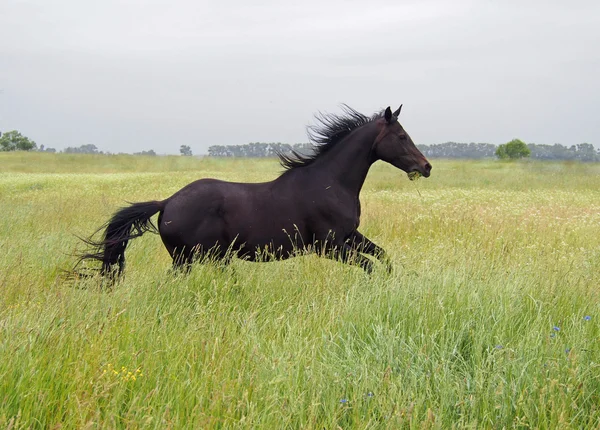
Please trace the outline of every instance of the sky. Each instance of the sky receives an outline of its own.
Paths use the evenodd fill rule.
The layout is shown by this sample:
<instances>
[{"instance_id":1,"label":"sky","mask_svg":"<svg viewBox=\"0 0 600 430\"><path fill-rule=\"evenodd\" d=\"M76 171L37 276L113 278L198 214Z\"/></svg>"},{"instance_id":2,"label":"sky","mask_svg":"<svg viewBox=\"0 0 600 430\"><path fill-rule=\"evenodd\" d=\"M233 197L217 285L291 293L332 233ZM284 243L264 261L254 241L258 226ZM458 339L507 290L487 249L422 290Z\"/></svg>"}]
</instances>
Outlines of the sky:
<instances>
[{"instance_id":1,"label":"sky","mask_svg":"<svg viewBox=\"0 0 600 430\"><path fill-rule=\"evenodd\" d=\"M101 150L113 152L136 152L152 149L160 154L178 153L181 144L189 145L195 154L205 154L209 145L229 145L253 142L307 142L306 126L315 123L314 114L320 112L340 113L342 102L366 114L403 104L400 121L417 145L452 141L502 144L516 137L530 143L571 145L588 141L600 149L600 1L445 0L321 1L104 0L100 2L76 0L1 0L0 5L0 132L16 129L39 144L58 149L92 143Z\"/></svg>"}]
</instances>

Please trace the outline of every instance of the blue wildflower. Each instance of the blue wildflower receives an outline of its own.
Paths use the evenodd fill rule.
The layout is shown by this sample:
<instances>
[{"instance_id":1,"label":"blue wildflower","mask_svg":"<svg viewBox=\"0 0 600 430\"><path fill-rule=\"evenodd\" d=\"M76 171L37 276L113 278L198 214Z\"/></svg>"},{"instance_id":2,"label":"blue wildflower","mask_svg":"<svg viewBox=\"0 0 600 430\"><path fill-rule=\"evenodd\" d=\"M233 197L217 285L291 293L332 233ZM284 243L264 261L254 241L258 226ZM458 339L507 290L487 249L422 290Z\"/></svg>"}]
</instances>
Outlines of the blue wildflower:
<instances>
[{"instance_id":1,"label":"blue wildflower","mask_svg":"<svg viewBox=\"0 0 600 430\"><path fill-rule=\"evenodd\" d=\"M556 326L555 327L554 325L553 330L558 332L559 330L560 332L560 327Z\"/></svg>"},{"instance_id":2,"label":"blue wildflower","mask_svg":"<svg viewBox=\"0 0 600 430\"><path fill-rule=\"evenodd\" d=\"M586 321L590 321L591 320L591 316L588 315L584 317L585 322Z\"/></svg>"},{"instance_id":3,"label":"blue wildflower","mask_svg":"<svg viewBox=\"0 0 600 430\"><path fill-rule=\"evenodd\" d=\"M348 402L348 400L346 398L342 398L340 401L341 404L344 404Z\"/></svg>"},{"instance_id":4,"label":"blue wildflower","mask_svg":"<svg viewBox=\"0 0 600 430\"><path fill-rule=\"evenodd\" d=\"M367 397L373 397L374 396L373 392L368 392L367 395Z\"/></svg>"},{"instance_id":5,"label":"blue wildflower","mask_svg":"<svg viewBox=\"0 0 600 430\"><path fill-rule=\"evenodd\" d=\"M496 345L495 348L498 349L502 349L503 347L503 345Z\"/></svg>"},{"instance_id":6,"label":"blue wildflower","mask_svg":"<svg viewBox=\"0 0 600 430\"><path fill-rule=\"evenodd\" d=\"M571 348L566 348L565 351L566 354L569 354L571 350Z\"/></svg>"}]
</instances>

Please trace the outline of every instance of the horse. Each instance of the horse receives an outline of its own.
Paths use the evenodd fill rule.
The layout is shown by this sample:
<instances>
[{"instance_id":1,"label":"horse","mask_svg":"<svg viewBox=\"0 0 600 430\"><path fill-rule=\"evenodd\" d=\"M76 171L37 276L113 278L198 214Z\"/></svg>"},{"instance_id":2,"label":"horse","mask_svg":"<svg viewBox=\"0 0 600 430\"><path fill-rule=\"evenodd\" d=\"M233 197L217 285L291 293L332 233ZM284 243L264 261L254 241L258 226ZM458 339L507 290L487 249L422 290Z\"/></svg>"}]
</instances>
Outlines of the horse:
<instances>
[{"instance_id":1,"label":"horse","mask_svg":"<svg viewBox=\"0 0 600 430\"><path fill-rule=\"evenodd\" d=\"M359 195L371 165L378 160L384 161L407 173L410 180L420 176L429 177L432 166L420 151L398 121L402 105L393 113L390 107L371 116L364 115L344 104L342 114L317 114L317 125L307 128L313 152L307 155L294 151L288 154L278 153L280 163L284 169L281 175L272 181L260 183L239 183L206 178L194 181L164 200L134 203L117 211L94 235L104 230L101 240L85 239L94 248L81 256L76 266L84 260L95 260L101 262L100 275L114 279L122 274L125 266L125 253L128 243L148 231L158 233L171 257L174 270L189 269L193 262L208 256L226 264L234 257L250 261L263 261L266 254L274 260L283 260L302 253L313 253L360 267L370 273L375 268L369 255L392 268L385 250L359 232L361 209ZM157 227L150 219L158 213Z\"/></svg>"}]
</instances>

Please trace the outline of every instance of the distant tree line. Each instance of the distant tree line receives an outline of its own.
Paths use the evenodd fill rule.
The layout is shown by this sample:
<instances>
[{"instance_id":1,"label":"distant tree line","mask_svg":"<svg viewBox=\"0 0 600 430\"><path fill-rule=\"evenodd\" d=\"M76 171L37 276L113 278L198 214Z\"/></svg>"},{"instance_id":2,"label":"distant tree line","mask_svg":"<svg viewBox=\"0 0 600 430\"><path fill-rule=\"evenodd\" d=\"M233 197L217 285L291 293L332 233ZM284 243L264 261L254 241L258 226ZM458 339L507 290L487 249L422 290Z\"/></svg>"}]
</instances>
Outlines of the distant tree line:
<instances>
[{"instance_id":1,"label":"distant tree line","mask_svg":"<svg viewBox=\"0 0 600 430\"><path fill-rule=\"evenodd\" d=\"M0 151L32 151L52 153L57 153L56 148L46 147L42 144L38 149L36 142L23 135L19 132L14 130L3 133L0 133ZM101 151L94 144L85 144L77 147L68 147L63 150L62 153L79 154L105 154L105 152ZM150 149L150 150L133 153L133 155L157 156L154 150ZM191 155L191 149L186 145L187 151L184 155Z\"/></svg>"},{"instance_id":2,"label":"distant tree line","mask_svg":"<svg viewBox=\"0 0 600 430\"><path fill-rule=\"evenodd\" d=\"M485 143L464 143L448 142L440 144L428 145L419 145L419 148L425 156L432 158L461 158L470 159L491 158L495 156L499 158L514 158L529 157L533 159L544 160L575 160L589 162L600 161L600 150L595 149L593 145L589 143L583 143L568 147L557 143L553 145L535 144L536 143L524 144L526 149L521 146L522 142L517 139L515 139L505 144L497 146L493 144ZM507 147L513 147L516 153L505 153L501 151Z\"/></svg>"},{"instance_id":3,"label":"distant tree line","mask_svg":"<svg viewBox=\"0 0 600 430\"><path fill-rule=\"evenodd\" d=\"M65 148L63 152L65 153L76 154L103 154L103 152L98 150L98 149L95 145L91 144L85 144L78 147L69 147Z\"/></svg>"},{"instance_id":4,"label":"distant tree line","mask_svg":"<svg viewBox=\"0 0 600 430\"><path fill-rule=\"evenodd\" d=\"M157 155L155 151L151 149L147 151L136 152L132 154L134 155L153 156L155 156Z\"/></svg>"},{"instance_id":5,"label":"distant tree line","mask_svg":"<svg viewBox=\"0 0 600 430\"><path fill-rule=\"evenodd\" d=\"M575 160L589 162L596 161L600 161L600 150L596 150L592 144L588 143L582 143L568 147L558 144L551 145L535 144L529 144L527 145L531 152L531 158L542 160Z\"/></svg>"},{"instance_id":6,"label":"distant tree line","mask_svg":"<svg viewBox=\"0 0 600 430\"><path fill-rule=\"evenodd\" d=\"M279 153L290 153L292 150L303 154L310 153L312 145L308 143L303 143L289 144L277 142L278 143L269 143L254 142L244 145L213 145L208 148L208 155L214 157L274 157Z\"/></svg>"},{"instance_id":7,"label":"distant tree line","mask_svg":"<svg viewBox=\"0 0 600 430\"><path fill-rule=\"evenodd\" d=\"M429 158L444 158L477 159L497 157L501 159L508 159L528 157L540 160L570 160L588 162L600 162L600 150L589 143L582 143L568 147L557 143L553 145L547 145L531 143L526 144L517 138L507 143L498 146L490 143L467 143L447 142L439 144L425 145L417 145L422 153ZM302 143L290 144L278 142L274 143L252 142L244 145L213 145L208 148L208 155L212 157L274 157L279 153L288 154L293 151L303 154L311 154L313 146L309 143ZM42 145L38 148L36 142L24 136L19 131L14 130L0 134L0 151L23 151L58 152L53 148L47 148ZM67 147L61 152L80 154L105 154L92 144L86 144L76 147ZM192 151L190 145L181 145L179 149L182 156L192 156ZM157 156L156 152L152 149L134 153L134 155Z\"/></svg>"},{"instance_id":8,"label":"distant tree line","mask_svg":"<svg viewBox=\"0 0 600 430\"><path fill-rule=\"evenodd\" d=\"M62 152L66 153L75 154L105 154L109 155L111 153L100 151L95 145L91 144L85 144L78 147L69 147L65 148ZM134 152L133 155L154 156L158 155L154 150L150 149L151 150L144 150L140 152ZM118 154L123 154L122 152Z\"/></svg>"},{"instance_id":9,"label":"distant tree line","mask_svg":"<svg viewBox=\"0 0 600 430\"><path fill-rule=\"evenodd\" d=\"M592 144L584 143L567 147L560 144L549 145L525 144L517 138L506 144L497 146L489 143L464 143L450 142L428 145L418 145L418 147L427 158L475 159L494 158L517 158L528 157L543 160L559 160L600 161L600 150L596 150ZM275 157L278 151L284 153L290 153L292 149L300 153L306 154L311 152L312 145L308 143L300 143L296 144L252 142L244 145L213 145L208 148L208 155L214 157Z\"/></svg>"},{"instance_id":10,"label":"distant tree line","mask_svg":"<svg viewBox=\"0 0 600 430\"><path fill-rule=\"evenodd\" d=\"M496 145L487 143L468 143L446 142L446 143L427 145L418 145L418 147L425 156L429 158L458 158L471 159L490 158L495 156Z\"/></svg>"}]
</instances>

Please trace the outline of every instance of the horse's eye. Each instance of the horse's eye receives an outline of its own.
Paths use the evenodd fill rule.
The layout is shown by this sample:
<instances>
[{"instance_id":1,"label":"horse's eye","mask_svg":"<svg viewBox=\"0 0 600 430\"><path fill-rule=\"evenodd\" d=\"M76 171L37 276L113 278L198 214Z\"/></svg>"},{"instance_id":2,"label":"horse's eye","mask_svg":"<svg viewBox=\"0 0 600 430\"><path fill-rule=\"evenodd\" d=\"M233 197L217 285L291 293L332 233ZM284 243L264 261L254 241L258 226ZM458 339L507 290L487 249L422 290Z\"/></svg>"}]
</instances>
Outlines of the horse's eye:
<instances>
[{"instance_id":1,"label":"horse's eye","mask_svg":"<svg viewBox=\"0 0 600 430\"><path fill-rule=\"evenodd\" d=\"M406 134L402 134L398 137L402 140L406 140L407 139L407 135Z\"/></svg>"}]
</instances>

